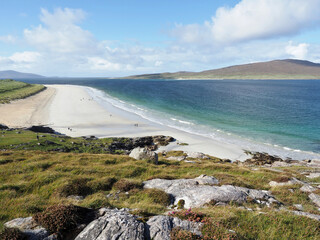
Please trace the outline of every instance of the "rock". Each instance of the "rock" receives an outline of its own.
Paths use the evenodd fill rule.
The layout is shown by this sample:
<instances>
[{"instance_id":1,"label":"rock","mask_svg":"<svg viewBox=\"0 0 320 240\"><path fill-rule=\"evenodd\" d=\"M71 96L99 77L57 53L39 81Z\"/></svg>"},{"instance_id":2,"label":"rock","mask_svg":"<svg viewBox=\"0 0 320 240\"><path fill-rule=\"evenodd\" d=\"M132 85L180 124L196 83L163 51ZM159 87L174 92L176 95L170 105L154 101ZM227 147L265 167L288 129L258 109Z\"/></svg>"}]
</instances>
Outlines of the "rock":
<instances>
[{"instance_id":1,"label":"rock","mask_svg":"<svg viewBox=\"0 0 320 240\"><path fill-rule=\"evenodd\" d=\"M76 201L81 201L85 198L83 196L71 195L66 198L71 199L72 199Z\"/></svg>"},{"instance_id":2,"label":"rock","mask_svg":"<svg viewBox=\"0 0 320 240\"><path fill-rule=\"evenodd\" d=\"M17 218L5 223L4 226L8 228L17 228L23 232L28 236L28 240L42 240L47 237L49 236L49 232L44 228L37 225L37 224L33 219L32 217L29 217L25 218Z\"/></svg>"},{"instance_id":3,"label":"rock","mask_svg":"<svg viewBox=\"0 0 320 240\"><path fill-rule=\"evenodd\" d=\"M293 204L294 207L300 211L303 211L304 209L302 205L303 204Z\"/></svg>"},{"instance_id":4,"label":"rock","mask_svg":"<svg viewBox=\"0 0 320 240\"><path fill-rule=\"evenodd\" d=\"M305 177L311 178L311 179L320 177L320 173L311 173L307 176Z\"/></svg>"},{"instance_id":5,"label":"rock","mask_svg":"<svg viewBox=\"0 0 320 240\"><path fill-rule=\"evenodd\" d=\"M129 155L131 157L138 160L146 160L150 161L155 164L158 164L158 154L154 152L149 150L146 148L136 147L138 148L133 149Z\"/></svg>"},{"instance_id":6,"label":"rock","mask_svg":"<svg viewBox=\"0 0 320 240\"><path fill-rule=\"evenodd\" d=\"M144 239L144 224L136 219L136 217L130 214L126 210L110 209L104 209L104 215L93 221L74 239L77 240L108 240L115 239L113 240L136 239Z\"/></svg>"},{"instance_id":7,"label":"rock","mask_svg":"<svg viewBox=\"0 0 320 240\"><path fill-rule=\"evenodd\" d=\"M149 219L146 224L146 239L161 240L170 240L170 233L173 228L178 227L179 227L184 230L189 231L199 236L201 236L202 235L200 229L202 225L201 223L198 223L180 219L175 217L174 218L169 216L164 216L158 215L160 216L155 216Z\"/></svg>"},{"instance_id":8,"label":"rock","mask_svg":"<svg viewBox=\"0 0 320 240\"><path fill-rule=\"evenodd\" d=\"M154 144L156 145L163 146L167 146L169 143L174 141L175 139L173 137L160 135L158 136L153 136L152 139Z\"/></svg>"},{"instance_id":9,"label":"rock","mask_svg":"<svg viewBox=\"0 0 320 240\"><path fill-rule=\"evenodd\" d=\"M320 221L320 215L313 214L305 212L297 211L291 211L292 213L296 215L303 216L313 219Z\"/></svg>"},{"instance_id":10,"label":"rock","mask_svg":"<svg viewBox=\"0 0 320 240\"><path fill-rule=\"evenodd\" d=\"M43 239L44 240L59 240L58 236L55 234L53 234Z\"/></svg>"},{"instance_id":11,"label":"rock","mask_svg":"<svg viewBox=\"0 0 320 240\"><path fill-rule=\"evenodd\" d=\"M271 187L285 186L297 184L303 184L303 185L305 184L301 181L295 178L292 179L288 181L284 182L282 182L270 181L269 184Z\"/></svg>"},{"instance_id":12,"label":"rock","mask_svg":"<svg viewBox=\"0 0 320 240\"><path fill-rule=\"evenodd\" d=\"M304 192L311 193L317 190L317 189L310 185L306 184L307 185L303 185L300 189L300 191Z\"/></svg>"},{"instance_id":13,"label":"rock","mask_svg":"<svg viewBox=\"0 0 320 240\"><path fill-rule=\"evenodd\" d=\"M292 164L288 163L281 161L275 161L272 165L272 167L288 167Z\"/></svg>"},{"instance_id":14,"label":"rock","mask_svg":"<svg viewBox=\"0 0 320 240\"><path fill-rule=\"evenodd\" d=\"M4 224L5 227L10 228L17 228L23 231L23 230L36 228L38 226L36 222L34 221L32 217L29 217L25 218L17 218L5 223Z\"/></svg>"},{"instance_id":15,"label":"rock","mask_svg":"<svg viewBox=\"0 0 320 240\"><path fill-rule=\"evenodd\" d=\"M27 236L28 238L26 239L31 240L42 240L47 238L48 236L49 238L49 232L44 228L38 228L36 229L32 229L23 231Z\"/></svg>"},{"instance_id":16,"label":"rock","mask_svg":"<svg viewBox=\"0 0 320 240\"><path fill-rule=\"evenodd\" d=\"M233 202L242 203L246 202L248 197L258 201L263 204L280 203L267 191L250 189L241 187L237 187L229 185L217 186L210 186L218 183L218 180L213 177L202 175L194 179L180 179L174 180L158 179L154 179L144 182L144 188L153 188L160 189L173 196L175 206L181 200L185 201L184 208L196 207L200 207L207 203L210 203L211 201L228 203L232 201Z\"/></svg>"},{"instance_id":17,"label":"rock","mask_svg":"<svg viewBox=\"0 0 320 240\"><path fill-rule=\"evenodd\" d=\"M6 125L0 124L0 130L8 129L8 127Z\"/></svg>"},{"instance_id":18,"label":"rock","mask_svg":"<svg viewBox=\"0 0 320 240\"><path fill-rule=\"evenodd\" d=\"M55 132L52 128L48 127L40 126L33 126L26 129L27 130L28 130L39 133L55 133Z\"/></svg>"},{"instance_id":19,"label":"rock","mask_svg":"<svg viewBox=\"0 0 320 240\"><path fill-rule=\"evenodd\" d=\"M246 153L252 156L251 158L244 161L244 164L247 165L259 165L272 164L275 162L283 162L284 160L276 156L273 156L266 153L254 152L248 152ZM289 161L285 161L287 162L289 163Z\"/></svg>"},{"instance_id":20,"label":"rock","mask_svg":"<svg viewBox=\"0 0 320 240\"><path fill-rule=\"evenodd\" d=\"M310 200L314 203L319 207L320 207L320 195L319 195L312 193L309 195Z\"/></svg>"},{"instance_id":21,"label":"rock","mask_svg":"<svg viewBox=\"0 0 320 240\"><path fill-rule=\"evenodd\" d=\"M167 158L167 160L180 161L182 161L186 159L186 157L184 156L171 156Z\"/></svg>"},{"instance_id":22,"label":"rock","mask_svg":"<svg viewBox=\"0 0 320 240\"><path fill-rule=\"evenodd\" d=\"M189 154L188 152L188 156L189 158L204 159L208 159L208 157L202 153L200 152L190 152Z\"/></svg>"},{"instance_id":23,"label":"rock","mask_svg":"<svg viewBox=\"0 0 320 240\"><path fill-rule=\"evenodd\" d=\"M195 178L194 180L199 184L206 185L215 185L219 184L219 180L211 176L208 176L204 174L200 175L200 176Z\"/></svg>"}]
</instances>

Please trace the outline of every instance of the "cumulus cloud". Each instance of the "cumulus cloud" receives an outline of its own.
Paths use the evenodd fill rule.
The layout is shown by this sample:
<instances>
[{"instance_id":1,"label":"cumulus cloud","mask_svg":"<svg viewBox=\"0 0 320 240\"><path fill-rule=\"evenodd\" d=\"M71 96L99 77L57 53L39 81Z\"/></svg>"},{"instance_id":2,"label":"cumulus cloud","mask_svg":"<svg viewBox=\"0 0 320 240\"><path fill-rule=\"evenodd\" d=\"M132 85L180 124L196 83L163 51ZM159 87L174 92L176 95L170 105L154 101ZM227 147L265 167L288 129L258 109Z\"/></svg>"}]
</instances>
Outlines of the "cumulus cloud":
<instances>
[{"instance_id":1,"label":"cumulus cloud","mask_svg":"<svg viewBox=\"0 0 320 240\"><path fill-rule=\"evenodd\" d=\"M308 52L309 44L303 43L301 43L297 45L293 45L293 43L291 42L289 42L285 49L287 54L288 54L293 57L299 59L305 59L307 56Z\"/></svg>"},{"instance_id":2,"label":"cumulus cloud","mask_svg":"<svg viewBox=\"0 0 320 240\"><path fill-rule=\"evenodd\" d=\"M23 69L27 68L29 69L35 66L33 65L36 64L37 64L38 60L39 62L41 58L41 54L37 52L25 51L23 52L17 52L10 56L6 57L4 57L0 56L0 61L2 70L3 69L13 69L11 68L19 69Z\"/></svg>"},{"instance_id":3,"label":"cumulus cloud","mask_svg":"<svg viewBox=\"0 0 320 240\"><path fill-rule=\"evenodd\" d=\"M266 39L282 36L286 36L298 33L308 28L313 27L320 23L320 17L319 12L320 4L320 0L258 0L243 0L232 8L222 7L218 9L213 17L208 21L201 25L197 24L185 25L178 25L173 31L174 36L183 42L204 44L211 43L229 43L240 42L249 40Z\"/></svg>"},{"instance_id":4,"label":"cumulus cloud","mask_svg":"<svg viewBox=\"0 0 320 240\"><path fill-rule=\"evenodd\" d=\"M202 25L182 25L176 29L176 35L179 31L180 41L192 43L200 43L202 47L192 47L199 44L189 45L174 41L162 47L146 47L140 44L111 43L108 39L101 41L97 40L89 31L80 27L87 14L81 10L67 8L63 9L58 8L51 12L45 9L41 10L40 18L41 24L24 30L24 40L35 50L15 53L10 56L0 56L0 69L14 69L20 71L28 71L44 75L65 76L121 76L154 72L197 71L222 67L235 64L293 57L298 58L308 57L308 60L319 60L320 46L314 44L296 43L284 41L267 40L263 41L243 41L245 36L255 39L257 30L246 29L246 35L240 35L232 32L233 11L237 6L249 2L255 6L256 2L272 2L276 4L283 1L267 0L244 0L232 9L220 8L221 13L214 16L213 20ZM242 44L227 44L223 46L211 46L213 42L217 44L220 40L213 33L213 26L222 25L214 22L214 18L219 19L229 12L230 21L226 23L233 41L242 41ZM303 27L311 26L315 20L310 21ZM288 3L297 1L282 0ZM307 10L297 9L303 13ZM316 1L309 0L309 4ZM268 29L265 24L262 28ZM216 35L223 36L222 32ZM202 44L211 44L207 47Z\"/></svg>"},{"instance_id":5,"label":"cumulus cloud","mask_svg":"<svg viewBox=\"0 0 320 240\"><path fill-rule=\"evenodd\" d=\"M98 44L90 32L82 29L77 23L80 23L85 17L85 13L79 9L67 9L69 8L62 9L58 8L51 13L45 9L41 10L40 20L43 24L31 29L25 29L24 34L25 38L29 44L39 49L55 53L85 53L96 52Z\"/></svg>"}]
</instances>

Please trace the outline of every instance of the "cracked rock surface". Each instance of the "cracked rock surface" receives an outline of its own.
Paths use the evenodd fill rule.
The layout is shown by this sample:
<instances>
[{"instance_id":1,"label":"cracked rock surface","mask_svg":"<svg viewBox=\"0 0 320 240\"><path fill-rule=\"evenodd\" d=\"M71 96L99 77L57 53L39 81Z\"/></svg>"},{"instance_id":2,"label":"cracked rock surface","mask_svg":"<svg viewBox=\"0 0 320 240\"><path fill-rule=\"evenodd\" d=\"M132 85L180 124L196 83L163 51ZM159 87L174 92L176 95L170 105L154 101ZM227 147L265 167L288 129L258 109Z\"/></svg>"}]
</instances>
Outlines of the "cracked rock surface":
<instances>
[{"instance_id":1,"label":"cracked rock surface","mask_svg":"<svg viewBox=\"0 0 320 240\"><path fill-rule=\"evenodd\" d=\"M144 224L136 219L137 218L130 214L126 210L108 209L104 209L104 215L93 221L74 239L77 240L113 240L138 239L144 239Z\"/></svg>"},{"instance_id":2,"label":"cracked rock surface","mask_svg":"<svg viewBox=\"0 0 320 240\"><path fill-rule=\"evenodd\" d=\"M185 202L184 208L189 208L200 207L207 203L212 202L210 201L229 203L227 202L232 202L243 203L247 201L248 197L259 203L268 205L272 203L279 203L270 193L269 191L251 189L242 187L238 187L230 185L214 186L220 182L217 179L211 176L202 175L198 177L193 179L180 179L174 180L158 179L154 179L144 182L144 188L154 188L162 190L174 197L174 202L175 206L182 198Z\"/></svg>"}]
</instances>

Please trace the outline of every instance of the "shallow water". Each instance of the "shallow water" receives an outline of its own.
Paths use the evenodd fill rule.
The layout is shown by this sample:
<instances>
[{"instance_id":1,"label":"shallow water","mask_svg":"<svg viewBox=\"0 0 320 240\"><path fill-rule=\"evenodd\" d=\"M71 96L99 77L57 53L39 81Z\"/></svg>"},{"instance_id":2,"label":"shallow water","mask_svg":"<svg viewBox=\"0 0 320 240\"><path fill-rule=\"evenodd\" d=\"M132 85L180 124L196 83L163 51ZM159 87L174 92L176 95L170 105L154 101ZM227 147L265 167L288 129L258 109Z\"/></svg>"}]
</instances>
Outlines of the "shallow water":
<instances>
[{"instance_id":1,"label":"shallow water","mask_svg":"<svg viewBox=\"0 0 320 240\"><path fill-rule=\"evenodd\" d=\"M208 80L204 81L190 80L186 81L178 80L134 80L70 79L47 79L45 80L37 80L38 83L45 83L72 84L89 86L103 91L105 100L110 101L116 106L144 117L152 121L193 133L238 144L241 143L245 149L254 149L266 151L271 147L273 153L277 154L277 150L291 152L286 156L295 157L295 153L301 157L303 152L320 153L320 80L314 80Z\"/></svg>"}]
</instances>

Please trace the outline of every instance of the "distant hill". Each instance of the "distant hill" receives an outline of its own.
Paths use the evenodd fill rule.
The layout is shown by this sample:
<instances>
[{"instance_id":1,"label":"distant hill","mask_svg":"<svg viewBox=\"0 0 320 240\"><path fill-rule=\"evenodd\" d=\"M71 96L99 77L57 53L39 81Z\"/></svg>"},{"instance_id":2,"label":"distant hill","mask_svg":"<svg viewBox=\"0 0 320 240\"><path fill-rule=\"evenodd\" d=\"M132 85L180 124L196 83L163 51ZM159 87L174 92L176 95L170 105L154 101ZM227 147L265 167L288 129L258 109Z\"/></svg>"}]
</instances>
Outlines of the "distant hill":
<instances>
[{"instance_id":1,"label":"distant hill","mask_svg":"<svg viewBox=\"0 0 320 240\"><path fill-rule=\"evenodd\" d=\"M237 65L213 70L209 70L200 72L187 72L165 73L147 74L130 76L125 78L136 79L320 79L320 64L308 61L289 59L284 60L277 60L266 62L253 63L251 64Z\"/></svg>"},{"instance_id":2,"label":"distant hill","mask_svg":"<svg viewBox=\"0 0 320 240\"><path fill-rule=\"evenodd\" d=\"M45 77L40 75L29 73L24 73L11 70L7 70L5 71L0 71L0 79L12 79L29 78L43 78Z\"/></svg>"}]
</instances>

